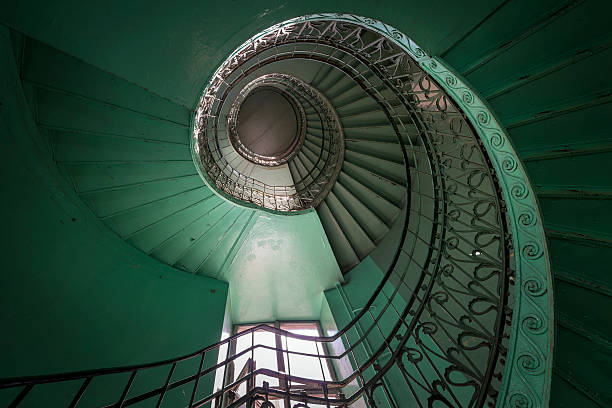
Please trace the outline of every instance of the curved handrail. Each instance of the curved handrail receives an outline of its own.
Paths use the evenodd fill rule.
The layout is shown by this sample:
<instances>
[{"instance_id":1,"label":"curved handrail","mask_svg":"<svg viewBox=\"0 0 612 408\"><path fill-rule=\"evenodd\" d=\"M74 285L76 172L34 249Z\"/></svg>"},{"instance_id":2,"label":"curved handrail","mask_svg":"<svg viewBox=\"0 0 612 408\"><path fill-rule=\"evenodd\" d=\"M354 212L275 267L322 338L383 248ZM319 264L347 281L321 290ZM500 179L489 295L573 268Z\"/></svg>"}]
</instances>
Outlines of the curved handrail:
<instances>
[{"instance_id":1,"label":"curved handrail","mask_svg":"<svg viewBox=\"0 0 612 408\"><path fill-rule=\"evenodd\" d=\"M268 166L272 167L281 165L290 161L292 157L296 155L304 142L306 131L306 117L305 110L298 100L298 98L289 92L285 92L283 80L289 81L294 79L287 74L266 74L248 83L240 92L232 104L228 116L229 140L235 151L250 161L263 166ZM263 155L255 152L245 146L238 134L238 120L240 110L247 97L262 89L271 90L277 93L290 104L296 114L297 124L297 134L290 146L278 155L273 157Z\"/></svg>"},{"instance_id":2,"label":"curved handrail","mask_svg":"<svg viewBox=\"0 0 612 408\"><path fill-rule=\"evenodd\" d=\"M253 67L240 65L235 67L242 73L232 80L226 79L222 82L228 87L220 90L220 94L215 96L217 103L214 110L200 106L196 111L193 131L194 137L192 144L195 162L202 177L211 188L223 197L243 205L254 205L258 208L281 213L295 213L315 207L325 196L337 178L342 163L344 147L342 129L338 117L330 103L321 93L295 77L285 74L266 74L246 84L246 92L250 91L250 87L271 83L285 86L292 92L309 101L310 105L314 107L321 122L324 140L328 145L327 149L321 148L318 161L326 151L325 160L315 177L311 177L308 183L304 181L318 165L318 162L301 180L294 180L293 184L285 186L271 186L262 181L245 175L233 168L224 157L219 141L218 122L223 113L224 105L231 91L246 80ZM236 101L231 104L228 116L229 142L240 155L250 157L250 162L259 163L256 157L245 153L238 140L235 124L237 113ZM306 121L304 121L301 132L305 132ZM261 61L257 60L257 68L262 66ZM235 100L241 99L242 91ZM281 162L273 160L272 163L280 164ZM210 121L213 129L209 131ZM287 159L294 156L290 154Z\"/></svg>"},{"instance_id":3,"label":"curved handrail","mask_svg":"<svg viewBox=\"0 0 612 408\"><path fill-rule=\"evenodd\" d=\"M337 334L327 337L302 336L260 324L227 339L184 356L156 363L56 375L0 380L0 388L24 386L16 401L20 402L37 383L84 379L73 402L77 402L94 376L132 372L120 400L112 406L128 405L158 395L161 401L168 390L194 382L189 407L201 406L223 396L232 388L247 382L247 394L224 405L232 408L273 397L296 401L347 406L364 395L372 407L378 406L376 394L397 408L394 393L403 392L387 381L393 373L405 381L407 397L421 405L439 402L448 406L516 403L538 405L547 399L547 381L526 384L525 376L549 378L550 352L545 346L552 336L551 313L544 313L551 291L547 271L546 248L536 241L543 236L538 210L522 167L503 131L482 101L439 61L429 57L400 32L377 21L351 15L323 14L297 18L272 27L239 48L248 50L257 43L265 45L272 38L289 38L296 34L314 37L323 48L326 41L353 51L382 80L374 82L356 69L344 71L375 100L392 125L402 149L407 186L402 235L392 263L365 306ZM337 382L313 379L261 368L199 400L195 399L199 379L224 367L241 357L260 349L270 349L286 353L335 360L352 358L357 368ZM346 342L343 352L325 357L255 344L218 363L203 368L205 357L213 349L231 345L238 337L264 330L276 335L320 343ZM171 364L170 374L165 385L128 399L129 388L139 370ZM200 356L199 369L195 374L170 382L176 363ZM321 388L299 395L286 385L291 381ZM259 375L279 379L279 388L255 385ZM380 331L381 345L367 353L371 334ZM380 329L388 310L398 316L390 328ZM357 380L358 389L346 398L340 389ZM234 53L216 73L236 65ZM379 299L385 303L375 318L371 308ZM388 100L380 89L394 90L396 99ZM409 129L413 124L420 132L414 144ZM330 56L320 57L320 62L341 64ZM355 357L359 347L365 348L366 358ZM486 356L486 363L478 365L473 356ZM350 343L352 329L358 333L357 342ZM404 63L406 54L419 65ZM518 283L516 291L509 290L514 281ZM409 91L401 91L406 84L413 86ZM394 302L404 302L398 311ZM494 323L487 315L495 312ZM360 324L370 324L364 332ZM474 389L459 395L456 391Z\"/></svg>"}]
</instances>

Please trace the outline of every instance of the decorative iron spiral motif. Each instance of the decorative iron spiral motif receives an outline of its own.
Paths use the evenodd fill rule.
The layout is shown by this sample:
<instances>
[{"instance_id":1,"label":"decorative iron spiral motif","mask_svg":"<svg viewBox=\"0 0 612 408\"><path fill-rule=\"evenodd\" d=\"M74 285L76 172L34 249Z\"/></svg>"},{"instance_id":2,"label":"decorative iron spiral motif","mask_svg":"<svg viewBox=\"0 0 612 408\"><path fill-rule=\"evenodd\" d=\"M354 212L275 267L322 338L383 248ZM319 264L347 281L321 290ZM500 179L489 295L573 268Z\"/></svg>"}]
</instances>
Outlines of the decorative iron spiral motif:
<instances>
[{"instance_id":1,"label":"decorative iron spiral motif","mask_svg":"<svg viewBox=\"0 0 612 408\"><path fill-rule=\"evenodd\" d=\"M192 406L212 404L226 408L252 406L254 402L282 400L286 407L326 406L332 408L346 408L360 404L364 398L371 408L416 406L479 407L485 406L540 407L546 402L546 388L539 380L550 367L550 357L540 345L548 342L553 327L544 307L551 287L543 270L547 256L537 206L532 205L533 195L509 142L495 119L468 88L397 30L374 20L351 15L327 14L301 17L271 27L242 44L216 71L204 92L195 115L192 144L198 169L209 184L229 197L278 211L293 211L313 205L329 186L343 160L331 160L338 165L323 167L308 180L284 190L263 190L231 168L219 153L219 138L225 100L238 92L237 85L251 81L249 74L278 60L300 58L328 64L352 79L377 105L391 124L405 163L405 215L397 248L389 267L368 301L357 310L346 305L352 320L335 335L327 337L300 336L265 325L252 327L220 342L174 360L110 370L116 374L132 374L123 395L127 395L132 380L141 371L163 366L170 370L165 386L131 396L120 404L128 406L165 393L180 386L192 385ZM318 354L296 353L317 362L350 367L337 378L320 380L293 375L290 370L253 369L242 377L227 378L236 358L228 353L216 363L207 363L209 354L231 349L241 336L253 336L257 330L313 343ZM83 392L91 379L111 374L109 370L2 381L3 388L83 379ZM295 86L297 94L316 105L330 132L343 132L326 101ZM219 390L195 400L199 378L221 370L226 381ZM172 375L177 364L193 359L199 370L176 379ZM288 357L295 353L281 346L272 349ZM323 346L332 350L328 356L318 353ZM330 137L329 159L334 156ZM256 345L242 352L253 354ZM340 285L338 295L346 301ZM478 137L484 128L488 137ZM263 376L264 387L256 385ZM338 156L343 151L338 141ZM515 339L523 339L519 348Z\"/></svg>"},{"instance_id":2,"label":"decorative iron spiral motif","mask_svg":"<svg viewBox=\"0 0 612 408\"><path fill-rule=\"evenodd\" d=\"M263 166L279 166L289 161L299 150L304 141L306 130L306 115L302 106L298 100L289 92L282 92L289 84L300 85L300 91L306 90L308 85L296 78L283 74L268 74L255 79L244 87L234 101L227 118L229 135L229 139L232 145L237 152L250 161ZM295 139L292 144L283 154L276 157L265 157L254 152L243 144L237 130L239 113L243 103L247 97L257 90L267 87L280 90L283 95L291 104L293 109L299 113L297 119L297 125L298 131ZM310 92L316 92L314 89Z\"/></svg>"},{"instance_id":3,"label":"decorative iron spiral motif","mask_svg":"<svg viewBox=\"0 0 612 408\"><path fill-rule=\"evenodd\" d=\"M242 74L231 80L234 71L224 70L227 76L222 79L224 84L231 83L230 87L207 88L205 95L214 95L215 104L205 104L201 103L195 114L194 139L195 160L205 181L221 194L240 203L252 204L260 208L277 212L294 212L316 207L325 197L337 179L342 165L344 152L344 141L341 124L334 109L327 99L317 90L294 76L278 73L264 74L251 81L242 88L231 104L227 117L226 129L222 129L222 119L229 92L248 76ZM263 86L268 86L283 90L298 112L298 134L295 141L286 154L276 157L264 157L249 150L240 140L237 129L237 120L242 103L253 90ZM305 177L285 186L268 185L265 181L243 174L228 161L223 152L223 142L227 139L234 150L251 162L264 166L279 166L289 161L299 150L303 143L307 125L304 110L297 98L309 104L318 114L322 125L323 142L318 161Z\"/></svg>"},{"instance_id":4,"label":"decorative iron spiral motif","mask_svg":"<svg viewBox=\"0 0 612 408\"><path fill-rule=\"evenodd\" d=\"M503 360L498 357L505 351L512 297L508 295L508 277L512 274L513 264L509 254L510 242L504 203L496 177L483 145L463 113L438 83L419 66L408 53L389 38L368 28L367 24L323 19L298 21L274 27L241 46L219 69L203 95L196 116L200 125L195 128L195 139L201 157L206 152L205 135L218 110L220 98L234 80L231 74L247 70L249 61L257 60L257 67L281 59L298 58L322 61L345 73L375 101L391 123L404 153L408 194L405 234L393 267L388 274L396 289L375 317L375 324L367 324L368 330L382 330L386 338L398 338L393 344L384 344L365 361L357 361L361 368L374 367L376 374L370 379L362 378L362 386L342 403L351 402L365 394L374 406L379 395L405 394L406 404L427 405L433 402L450 406L478 406L494 403L499 383L492 374L503 371ZM385 333L378 324L379 319L394 309L393 300L404 302L404 310L395 310L397 327ZM387 377L395 365L407 384L404 390L393 389ZM481 109L475 119L481 124L490 124L491 116ZM511 192L517 199L525 196L525 190L519 185ZM474 103L473 94L467 93L461 97L466 104ZM446 85L457 86L455 77L446 77ZM386 351L391 357L382 362L377 356ZM314 395L303 402L322 403ZM503 164L507 170L514 170L510 159ZM270 389L267 394L283 395L282 391ZM344 382L361 378L356 372ZM419 387L426 390L427 398L415 390ZM340 406L342 401L330 399L332 406Z\"/></svg>"}]
</instances>

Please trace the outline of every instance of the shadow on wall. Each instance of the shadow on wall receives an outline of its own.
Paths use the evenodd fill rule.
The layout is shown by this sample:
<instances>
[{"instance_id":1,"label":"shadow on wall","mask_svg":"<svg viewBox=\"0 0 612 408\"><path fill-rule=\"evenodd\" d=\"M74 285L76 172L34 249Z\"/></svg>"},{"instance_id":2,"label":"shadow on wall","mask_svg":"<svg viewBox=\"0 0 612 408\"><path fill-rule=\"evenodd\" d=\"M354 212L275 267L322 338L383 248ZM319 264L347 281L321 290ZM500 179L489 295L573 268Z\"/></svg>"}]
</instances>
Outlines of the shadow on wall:
<instances>
[{"instance_id":1,"label":"shadow on wall","mask_svg":"<svg viewBox=\"0 0 612 408\"><path fill-rule=\"evenodd\" d=\"M2 132L2 172L5 176L2 206L6 236L0 281L3 333L1 346L0 377L41 374L147 362L178 356L219 340L227 292L227 284L216 280L178 272L131 247L112 233L84 207L61 177L38 142L40 138L24 97L14 61L9 30L3 27L0 31L0 53L5 63L0 64ZM51 390L51 386L41 386L37 393L50 393L61 401L74 393L80 384L70 383ZM133 386L144 389L149 377L159 383L167 374L150 372L143 375ZM96 397L95 389L104 390L107 384L93 384L89 396ZM12 398L8 391L0 394L1 398ZM54 405L45 394L45 405ZM122 378L107 378L112 382L126 380Z\"/></svg>"}]
</instances>

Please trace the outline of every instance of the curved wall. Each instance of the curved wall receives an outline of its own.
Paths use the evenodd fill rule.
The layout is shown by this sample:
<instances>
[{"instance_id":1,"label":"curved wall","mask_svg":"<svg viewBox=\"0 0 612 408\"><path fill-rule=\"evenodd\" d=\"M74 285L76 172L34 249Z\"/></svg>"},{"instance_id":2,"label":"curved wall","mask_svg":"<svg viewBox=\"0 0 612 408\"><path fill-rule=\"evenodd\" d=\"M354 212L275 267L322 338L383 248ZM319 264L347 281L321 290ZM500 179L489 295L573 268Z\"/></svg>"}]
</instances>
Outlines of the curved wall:
<instances>
[{"instance_id":1,"label":"curved wall","mask_svg":"<svg viewBox=\"0 0 612 408\"><path fill-rule=\"evenodd\" d=\"M0 19L5 24L189 107L193 106L202 85L224 57L246 38L279 21L319 11L351 12L379 19L408 34L431 55L440 56L473 84L498 113L530 175L541 205L555 274L557 330L551 407L612 406L612 392L605 380L612 377L609 348L612 331L609 314L612 303L612 283L607 265L612 254L612 217L609 211L612 167L610 125L612 85L609 80L611 40L609 26L610 4L602 0L578 1L483 1L465 2L335 2L314 1L292 6L282 2L256 1L229 6L221 3L204 6L199 2L186 2L169 9L168 4L149 2L110 5L106 2L74 4L68 1L48 3L33 1L3 6ZM7 245L7 254L14 249Z\"/></svg>"},{"instance_id":2,"label":"curved wall","mask_svg":"<svg viewBox=\"0 0 612 408\"><path fill-rule=\"evenodd\" d=\"M1 210L4 216L0 307L2 326L0 365L0 376L8 377L140 363L178 356L219 340L227 294L227 284L210 278L189 275L175 270L133 248L108 230L83 204L59 174L40 144L37 129L24 97L13 59L9 30L0 27L0 77L2 150L0 149L3 180Z\"/></svg>"}]
</instances>

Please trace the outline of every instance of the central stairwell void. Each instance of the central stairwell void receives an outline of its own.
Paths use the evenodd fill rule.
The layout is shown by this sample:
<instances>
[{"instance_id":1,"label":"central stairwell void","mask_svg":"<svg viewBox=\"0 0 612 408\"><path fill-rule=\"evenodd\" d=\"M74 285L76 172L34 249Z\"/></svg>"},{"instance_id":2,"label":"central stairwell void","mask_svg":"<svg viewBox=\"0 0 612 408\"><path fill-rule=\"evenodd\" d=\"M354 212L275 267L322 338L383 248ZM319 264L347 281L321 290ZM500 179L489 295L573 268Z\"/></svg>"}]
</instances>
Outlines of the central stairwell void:
<instances>
[{"instance_id":1,"label":"central stairwell void","mask_svg":"<svg viewBox=\"0 0 612 408\"><path fill-rule=\"evenodd\" d=\"M103 141L108 135L85 138L68 129L54 109L69 110L82 90L71 90L70 98L32 72L23 79L38 90L38 124L48 132L49 151L80 197L115 233L138 249L171 266L189 272L220 271L252 225L256 213L295 218L317 215L340 270L345 274L367 264L370 255L385 253L387 268L370 286L363 307L353 308L339 284L339 301L347 305L348 321L325 333L289 324L240 326L238 333L179 358L142 365L1 380L0 387L15 391L12 406L31 406L60 388L68 406L266 408L536 407L547 406L552 363L552 294L547 250L537 203L519 160L497 118L475 92L438 59L430 57L403 33L377 20L345 14L319 14L297 18L272 26L245 42L222 63L206 85L190 120L158 103L165 127L153 136L165 143L140 152L139 166L123 157L139 134ZM296 373L295 358L320 370L322 376L310 377ZM91 104L92 116L103 122L105 105ZM261 353L272 353L273 367L266 366ZM187 128L190 133L190 147L178 135ZM44 50L30 57L44 59ZM113 184L118 177L124 187Z\"/></svg>"}]
</instances>

